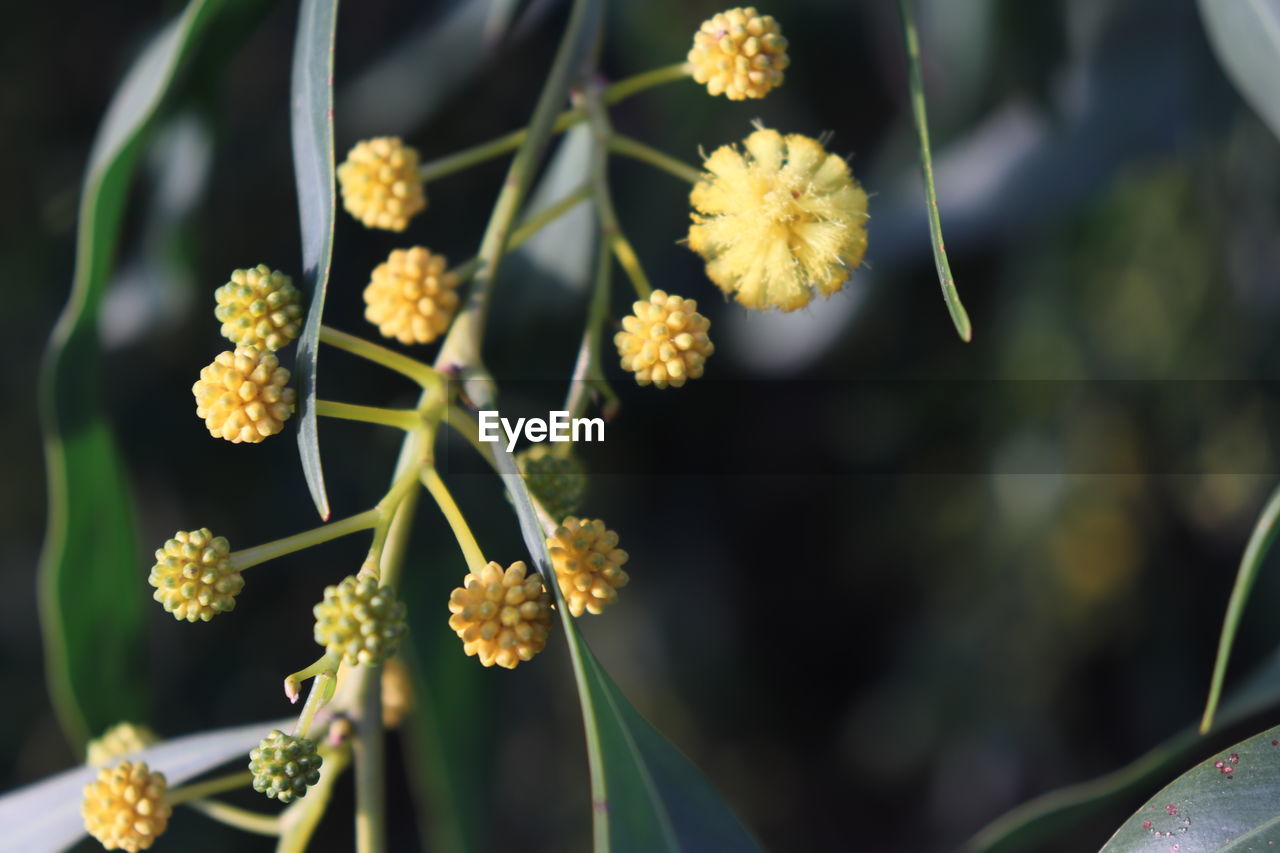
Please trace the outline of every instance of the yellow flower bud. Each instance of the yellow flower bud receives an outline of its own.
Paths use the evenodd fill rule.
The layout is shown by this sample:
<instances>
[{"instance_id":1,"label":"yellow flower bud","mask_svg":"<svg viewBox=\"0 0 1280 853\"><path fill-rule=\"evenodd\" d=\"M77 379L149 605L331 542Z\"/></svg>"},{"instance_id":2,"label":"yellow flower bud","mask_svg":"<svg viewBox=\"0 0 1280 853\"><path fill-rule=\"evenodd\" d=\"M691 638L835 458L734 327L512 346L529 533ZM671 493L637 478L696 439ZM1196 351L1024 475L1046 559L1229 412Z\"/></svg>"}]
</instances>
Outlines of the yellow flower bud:
<instances>
[{"instance_id":1,"label":"yellow flower bud","mask_svg":"<svg viewBox=\"0 0 1280 853\"><path fill-rule=\"evenodd\" d=\"M151 570L148 583L156 589L153 598L179 621L208 621L219 613L234 610L236 596L242 590L244 583L241 573L233 568L228 558L231 549L225 537L214 537L208 527L194 531L180 531L155 552L156 563Z\"/></svg>"},{"instance_id":2,"label":"yellow flower bud","mask_svg":"<svg viewBox=\"0 0 1280 853\"><path fill-rule=\"evenodd\" d=\"M97 778L85 788L81 811L86 830L108 850L121 849L133 853L150 848L157 837L165 832L172 809L165 800L167 785L164 775L152 773L146 763L124 761L113 767L101 769Z\"/></svg>"},{"instance_id":3,"label":"yellow flower bud","mask_svg":"<svg viewBox=\"0 0 1280 853\"><path fill-rule=\"evenodd\" d=\"M460 281L456 274L447 272L447 259L420 246L411 249L392 251L386 261L376 267L363 295L366 305L365 318L376 326L384 337L394 338L405 344L429 343L444 333L453 317L458 303L457 287Z\"/></svg>"},{"instance_id":4,"label":"yellow flower bud","mask_svg":"<svg viewBox=\"0 0 1280 853\"><path fill-rule=\"evenodd\" d=\"M787 42L773 16L760 16L754 7L727 9L704 22L694 37L694 44L687 57L695 81L706 86L711 95L723 95L731 100L763 97L783 82L783 71L788 67Z\"/></svg>"},{"instance_id":5,"label":"yellow flower bud","mask_svg":"<svg viewBox=\"0 0 1280 853\"><path fill-rule=\"evenodd\" d=\"M228 282L215 291L215 316L222 323L221 334L237 346L251 346L274 351L290 344L300 334L302 315L301 294L286 274L262 265L253 268L233 270Z\"/></svg>"},{"instance_id":6,"label":"yellow flower bud","mask_svg":"<svg viewBox=\"0 0 1280 853\"><path fill-rule=\"evenodd\" d=\"M312 609L315 617L314 640L331 653L343 655L348 664L376 664L394 655L406 628L406 606L397 600L394 589L389 586L379 586L377 577L365 576L349 576L338 584L326 587L322 601Z\"/></svg>"},{"instance_id":7,"label":"yellow flower bud","mask_svg":"<svg viewBox=\"0 0 1280 853\"><path fill-rule=\"evenodd\" d=\"M108 729L98 738L92 740L88 743L86 763L91 766L102 767L128 755L138 752L157 742L159 738L149 727L122 722Z\"/></svg>"},{"instance_id":8,"label":"yellow flower bud","mask_svg":"<svg viewBox=\"0 0 1280 853\"><path fill-rule=\"evenodd\" d=\"M705 173L690 193L694 211L687 244L705 259L709 279L747 308L764 310L771 307L790 312L809 304L815 291L826 297L839 290L864 257L867 244L867 195L853 178L845 159L827 152L819 141L798 134L784 135L761 127L745 139L742 150L728 144L717 149L704 162Z\"/></svg>"},{"instance_id":9,"label":"yellow flower bud","mask_svg":"<svg viewBox=\"0 0 1280 853\"><path fill-rule=\"evenodd\" d=\"M696 311L696 301L654 290L648 300L635 301L632 314L622 318L622 330L615 335L614 341L620 356L623 369L633 372L639 385L652 384L659 388L680 387L690 378L698 378L703 374L705 361L715 351L707 333L711 322Z\"/></svg>"},{"instance_id":10,"label":"yellow flower bud","mask_svg":"<svg viewBox=\"0 0 1280 853\"><path fill-rule=\"evenodd\" d=\"M617 599L617 589L627 586L630 577L622 568L629 556L624 550L617 548L619 537L600 520L582 520L569 516L546 542L556 575L570 612L577 618L584 612L599 614Z\"/></svg>"},{"instance_id":11,"label":"yellow flower bud","mask_svg":"<svg viewBox=\"0 0 1280 853\"><path fill-rule=\"evenodd\" d=\"M203 418L211 435L236 443L244 442L257 443L282 430L284 423L293 413L296 396L294 389L286 387L290 377L289 371L280 366L276 356L253 347L237 347L234 352L226 351L218 355L213 362L201 371L201 378L192 388L197 404L197 415Z\"/></svg>"},{"instance_id":12,"label":"yellow flower bud","mask_svg":"<svg viewBox=\"0 0 1280 853\"><path fill-rule=\"evenodd\" d=\"M426 199L419 171L419 158L416 150L403 144L399 137L380 137L358 143L349 153L347 159L336 170L345 209L367 227L403 232L411 218L426 207Z\"/></svg>"},{"instance_id":13,"label":"yellow flower bud","mask_svg":"<svg viewBox=\"0 0 1280 853\"><path fill-rule=\"evenodd\" d=\"M543 649L552 623L551 594L545 589L541 576L535 573L526 577L527 566L519 560L505 570L497 562L490 562L478 573L467 573L462 587L453 589L449 603L451 614L449 625L463 641L464 652L469 656L477 656L484 667L496 665L512 670L522 661L528 661Z\"/></svg>"}]
</instances>

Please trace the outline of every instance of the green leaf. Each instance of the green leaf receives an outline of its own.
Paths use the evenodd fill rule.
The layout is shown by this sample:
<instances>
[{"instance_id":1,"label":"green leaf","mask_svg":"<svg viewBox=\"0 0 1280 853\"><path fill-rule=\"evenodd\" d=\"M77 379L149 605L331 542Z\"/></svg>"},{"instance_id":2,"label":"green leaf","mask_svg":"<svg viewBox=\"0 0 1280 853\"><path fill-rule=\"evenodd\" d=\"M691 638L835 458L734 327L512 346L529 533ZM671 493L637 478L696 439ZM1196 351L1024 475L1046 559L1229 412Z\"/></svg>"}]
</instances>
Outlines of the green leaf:
<instances>
[{"instance_id":1,"label":"green leaf","mask_svg":"<svg viewBox=\"0 0 1280 853\"><path fill-rule=\"evenodd\" d=\"M1258 851L1271 849L1280 842L1280 727L1275 727L1215 754L1160 791L1123 824L1102 849L1102 853L1170 853L1208 853L1212 851Z\"/></svg>"},{"instance_id":2,"label":"green leaf","mask_svg":"<svg viewBox=\"0 0 1280 853\"><path fill-rule=\"evenodd\" d=\"M331 268L335 210L333 120L333 73L338 0L302 0L293 56L291 115L293 155L299 207L304 277L311 298L306 324L299 339L295 372L299 389L298 440L304 476L321 519L328 520L331 512L324 481L315 408L317 357L324 302Z\"/></svg>"},{"instance_id":3,"label":"green leaf","mask_svg":"<svg viewBox=\"0 0 1280 853\"><path fill-rule=\"evenodd\" d=\"M82 190L72 293L52 336L41 376L41 407L45 433L49 503L49 522L39 569L40 607L49 687L57 717L67 737L79 747L93 733L125 718L141 719L142 696L139 666L143 608L148 598L144 572L137 559L131 501L115 438L103 408L104 377L98 327L99 308L114 261L122 216L140 148L182 64L223 4L214 0L195 0L152 40L126 76L104 118L95 141Z\"/></svg>"},{"instance_id":4,"label":"green leaf","mask_svg":"<svg viewBox=\"0 0 1280 853\"><path fill-rule=\"evenodd\" d=\"M80 766L11 792L0 797L0 826L4 827L3 849L31 853L62 850L73 844L86 833L80 811L83 788L98 775L94 767ZM163 742L136 753L135 757L164 774L171 788L198 775L237 758L247 758L249 752L271 729L285 729L295 721L290 718L204 732Z\"/></svg>"},{"instance_id":5,"label":"green leaf","mask_svg":"<svg viewBox=\"0 0 1280 853\"><path fill-rule=\"evenodd\" d=\"M933 170L920 58L919 41L910 0L899 0L900 11L907 54L909 83L913 118L916 126L930 233L937 271L945 303L959 336L967 343L972 339L972 327L968 314L961 302L949 264L942 233Z\"/></svg>"},{"instance_id":6,"label":"green leaf","mask_svg":"<svg viewBox=\"0 0 1280 853\"><path fill-rule=\"evenodd\" d=\"M1220 637L1208 698L1200 727L1201 732L1207 732L1212 725L1222 688L1233 644L1245 606L1263 561L1280 531L1280 487L1276 487L1257 521L1241 560L1230 598Z\"/></svg>"},{"instance_id":7,"label":"green leaf","mask_svg":"<svg viewBox=\"0 0 1280 853\"><path fill-rule=\"evenodd\" d=\"M1211 44L1220 62L1242 96L1263 119L1276 136L1280 138L1280 95L1274 83L1280 78L1280 0L1199 0L1200 12Z\"/></svg>"},{"instance_id":8,"label":"green leaf","mask_svg":"<svg viewBox=\"0 0 1280 853\"><path fill-rule=\"evenodd\" d=\"M583 716L592 781L594 849L598 851L755 851L762 849L699 770L636 711L595 658L570 615L558 584L549 581L569 644ZM537 569L545 579L554 579L544 537L554 525L536 509L509 453L495 443L494 463L513 499L525 542Z\"/></svg>"}]
</instances>

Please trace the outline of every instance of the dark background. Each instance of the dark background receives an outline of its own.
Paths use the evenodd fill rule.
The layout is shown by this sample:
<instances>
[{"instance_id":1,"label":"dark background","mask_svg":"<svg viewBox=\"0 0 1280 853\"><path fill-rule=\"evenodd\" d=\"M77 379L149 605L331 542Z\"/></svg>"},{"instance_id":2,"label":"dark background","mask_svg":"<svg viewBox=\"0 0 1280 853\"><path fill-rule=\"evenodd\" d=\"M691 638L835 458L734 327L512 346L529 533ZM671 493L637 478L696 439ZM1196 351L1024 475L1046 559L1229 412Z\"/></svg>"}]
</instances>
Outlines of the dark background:
<instances>
[{"instance_id":1,"label":"dark background","mask_svg":"<svg viewBox=\"0 0 1280 853\"><path fill-rule=\"evenodd\" d=\"M687 188L632 161L612 167L620 215L655 285L701 301L718 348L705 377L679 390L639 389L609 363L624 405L604 444L582 449L595 478L584 510L620 532L633 580L614 609L582 626L600 658L638 708L705 770L770 849L946 850L1030 795L1118 768L1198 718L1234 567L1277 469L1276 336L1280 145L1234 93L1211 54L1192 0L936 0L919 4L941 207L954 270L977 332L971 345L958 342L938 294L907 106L904 61L893 3L810 1L761 7L781 20L793 61L785 86L761 102L729 103L681 81L616 107L617 127L685 159L747 135L753 118L787 132L830 133L872 196L868 262L841 294L788 317L751 315L722 299L685 246ZM220 348L210 294L234 268L264 263L298 274L299 247L286 112L294 4L266 4L255 34L192 71L139 172L105 328L109 404L121 435L139 514L138 594L145 596L150 551L176 530L207 526L244 548L315 524L291 436L248 448L212 441L192 412L189 384ZM71 282L78 186L98 120L138 48L181 8L173 2L67 3L13 4L0 37L0 242L4 474L0 502L0 783L14 788L75 763L49 711L33 602L45 508L35 388L40 354ZM587 770L571 675L562 643L513 673L482 670L446 631L446 597L465 570L447 528L424 501L404 589L437 702L463 701L481 781L492 849L586 849L589 837ZM455 6L366 0L342 8L338 41L336 129L339 157L360 137L399 132L429 160L519 126L526 120L563 25L563 7L535 2L510 39L464 80L465 39L423 42ZM352 539L253 569L234 615L192 627L152 608L147 657L152 727L170 736L287 714L278 679L314 658L310 611L321 590L357 567L363 542ZM557 407L581 333L583 290L522 255L499 281L486 358L521 415ZM360 290L388 249L420 243L460 261L474 253L505 165L496 163L429 185L430 206L402 236L367 231L341 214L326 320L365 335ZM682 59L711 2L613 3L603 69L613 79ZM363 510L382 493L396 437L375 427L324 422L321 434L336 515ZM498 483L458 455L449 479L489 557L508 563L525 554ZM320 360L322 396L385 406L412 399L399 379L327 349ZM1280 640L1267 612L1280 594L1280 579L1263 572L1232 669L1241 675ZM183 811L157 849L270 849ZM1058 839L1062 850L1096 849L1137 802L1126 802ZM349 850L350 781L345 779L314 849ZM419 846L406 780L391 784L396 849ZM572 258L572 228L545 249ZM614 307L628 298L618 272Z\"/></svg>"}]
</instances>

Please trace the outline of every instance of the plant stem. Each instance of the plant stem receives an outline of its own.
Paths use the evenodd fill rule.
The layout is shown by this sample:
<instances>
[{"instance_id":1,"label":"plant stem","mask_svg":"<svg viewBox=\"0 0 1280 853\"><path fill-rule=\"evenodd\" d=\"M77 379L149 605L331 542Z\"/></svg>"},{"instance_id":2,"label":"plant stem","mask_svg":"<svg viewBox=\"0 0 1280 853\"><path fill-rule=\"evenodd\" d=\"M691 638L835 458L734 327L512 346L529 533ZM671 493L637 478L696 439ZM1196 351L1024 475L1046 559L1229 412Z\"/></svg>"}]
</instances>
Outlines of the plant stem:
<instances>
[{"instance_id":1,"label":"plant stem","mask_svg":"<svg viewBox=\"0 0 1280 853\"><path fill-rule=\"evenodd\" d=\"M422 482L441 510L453 531L470 571L478 575L487 563L480 548L461 511L434 466L423 469L421 473Z\"/></svg>"},{"instance_id":2,"label":"plant stem","mask_svg":"<svg viewBox=\"0 0 1280 853\"><path fill-rule=\"evenodd\" d=\"M689 76L688 63L680 62L637 74L605 87L600 98L605 105L613 105L640 92L659 85L684 79Z\"/></svg>"},{"instance_id":3,"label":"plant stem","mask_svg":"<svg viewBox=\"0 0 1280 853\"><path fill-rule=\"evenodd\" d=\"M446 420L450 427L467 439L475 450L492 465L492 445L479 441L478 422L463 408L457 404L449 406L446 416Z\"/></svg>"},{"instance_id":4,"label":"plant stem","mask_svg":"<svg viewBox=\"0 0 1280 853\"><path fill-rule=\"evenodd\" d=\"M165 798L167 803L172 806L186 803L250 785L253 780L253 774L248 771L244 771L176 788L169 791Z\"/></svg>"},{"instance_id":5,"label":"plant stem","mask_svg":"<svg viewBox=\"0 0 1280 853\"><path fill-rule=\"evenodd\" d=\"M321 776L320 781L310 788L306 797L290 805L279 817L283 835L275 853L303 853L326 810L334 785L351 760L351 749L345 747L334 750L325 756L320 770Z\"/></svg>"},{"instance_id":6,"label":"plant stem","mask_svg":"<svg viewBox=\"0 0 1280 853\"><path fill-rule=\"evenodd\" d=\"M559 200L530 217L511 233L507 249L512 251L521 246L542 229L591 196L590 184L585 184ZM469 279L479 267L479 258L473 258L455 267L452 271L463 281Z\"/></svg>"},{"instance_id":7,"label":"plant stem","mask_svg":"<svg viewBox=\"0 0 1280 853\"><path fill-rule=\"evenodd\" d=\"M214 820L243 831L266 836L279 836L283 830L279 815L269 815L255 812L217 801L209 800L198 800L186 803L187 806L204 814Z\"/></svg>"},{"instance_id":8,"label":"plant stem","mask_svg":"<svg viewBox=\"0 0 1280 853\"><path fill-rule=\"evenodd\" d=\"M308 737L311 725L316 713L327 704L332 697L336 684L336 668L322 671L316 675L306 701L294 729L295 736L304 738Z\"/></svg>"},{"instance_id":9,"label":"plant stem","mask_svg":"<svg viewBox=\"0 0 1280 853\"><path fill-rule=\"evenodd\" d=\"M379 521L380 513L376 507L344 519L326 524L310 530L230 554L229 561L236 570L241 571L267 561L347 535L375 527Z\"/></svg>"},{"instance_id":10,"label":"plant stem","mask_svg":"<svg viewBox=\"0 0 1280 853\"><path fill-rule=\"evenodd\" d=\"M598 249L596 275L583 336L564 408L570 413L570 418L578 418L585 412L591 389L595 389L606 398L606 418L610 410L618 405L618 399L605 378L600 361L600 340L605 314L608 310L610 257L607 247L602 244ZM565 455L572 450L572 445L567 443L563 446Z\"/></svg>"},{"instance_id":11,"label":"plant stem","mask_svg":"<svg viewBox=\"0 0 1280 853\"><path fill-rule=\"evenodd\" d=\"M621 134L613 133L609 140L609 148L612 152L644 162L691 184L696 184L702 177L700 170L647 144Z\"/></svg>"},{"instance_id":12,"label":"plant stem","mask_svg":"<svg viewBox=\"0 0 1280 853\"><path fill-rule=\"evenodd\" d=\"M375 363L406 376L423 387L438 385L442 380L438 373L430 366L415 359L354 335L327 326L321 325L319 335L320 341Z\"/></svg>"},{"instance_id":13,"label":"plant stem","mask_svg":"<svg viewBox=\"0 0 1280 853\"><path fill-rule=\"evenodd\" d=\"M591 165L593 195L601 228L602 237L625 270L640 298L647 299L653 290L630 243L623 231L613 203L607 171L608 160L607 153L615 135L597 90L588 87L584 97L584 107L587 111L595 141ZM607 269L597 273L597 281L602 274L607 278Z\"/></svg>"},{"instance_id":14,"label":"plant stem","mask_svg":"<svg viewBox=\"0 0 1280 853\"><path fill-rule=\"evenodd\" d=\"M316 399L315 412L319 416L376 424L408 430L414 429L421 424L421 417L413 410L395 409L368 406Z\"/></svg>"}]
</instances>

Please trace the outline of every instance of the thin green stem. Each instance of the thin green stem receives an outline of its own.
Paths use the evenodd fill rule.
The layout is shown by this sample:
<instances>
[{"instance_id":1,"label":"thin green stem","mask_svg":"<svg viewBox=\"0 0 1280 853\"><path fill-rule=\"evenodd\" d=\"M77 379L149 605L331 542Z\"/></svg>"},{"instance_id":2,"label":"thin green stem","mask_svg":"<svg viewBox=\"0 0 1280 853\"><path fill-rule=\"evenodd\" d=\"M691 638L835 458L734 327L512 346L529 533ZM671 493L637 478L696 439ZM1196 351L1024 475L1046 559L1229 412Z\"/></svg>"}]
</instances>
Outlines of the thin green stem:
<instances>
[{"instance_id":1,"label":"thin green stem","mask_svg":"<svg viewBox=\"0 0 1280 853\"><path fill-rule=\"evenodd\" d=\"M426 467L421 473L422 483L440 508L454 533L470 571L479 574L487 562L465 518L445 484L434 467Z\"/></svg>"},{"instance_id":2,"label":"thin green stem","mask_svg":"<svg viewBox=\"0 0 1280 853\"><path fill-rule=\"evenodd\" d=\"M620 221L613 203L608 174L608 150L616 136L603 104L598 90L589 87L584 94L584 104L595 140L591 165L593 195L601 228L602 237L627 274L640 298L646 300L653 291L635 252L621 227ZM601 287L608 288L607 268L597 270L597 290ZM598 266L605 267L606 262L602 260ZM600 283L602 276L606 281Z\"/></svg>"},{"instance_id":3,"label":"thin green stem","mask_svg":"<svg viewBox=\"0 0 1280 853\"><path fill-rule=\"evenodd\" d=\"M306 797L292 804L281 815L282 836L275 853L304 853L312 836L317 828L331 798L334 785L351 760L351 749L341 748L326 754L320 771L321 777L318 783L309 789Z\"/></svg>"},{"instance_id":4,"label":"thin green stem","mask_svg":"<svg viewBox=\"0 0 1280 853\"><path fill-rule=\"evenodd\" d=\"M199 800L186 803L187 806L204 814L214 820L243 831L264 836L279 836L282 831L280 816L258 813L218 801L208 800Z\"/></svg>"},{"instance_id":5,"label":"thin green stem","mask_svg":"<svg viewBox=\"0 0 1280 853\"><path fill-rule=\"evenodd\" d=\"M320 342L333 346L402 374L424 387L439 385L443 380L431 366L367 340L333 328L321 325L319 335Z\"/></svg>"},{"instance_id":6,"label":"thin green stem","mask_svg":"<svg viewBox=\"0 0 1280 853\"><path fill-rule=\"evenodd\" d=\"M961 302L946 252L941 227L928 129L923 81L921 70L919 39L910 0L899 0L899 4L908 64L908 78L913 117L916 128L931 239L937 271L945 303L957 332L963 341L968 342L972 339L972 325L966 310Z\"/></svg>"},{"instance_id":7,"label":"thin green stem","mask_svg":"<svg viewBox=\"0 0 1280 853\"><path fill-rule=\"evenodd\" d=\"M649 145L633 138L621 134L613 133L609 140L609 149L614 153L644 162L691 184L696 184L702 177L700 170Z\"/></svg>"},{"instance_id":8,"label":"thin green stem","mask_svg":"<svg viewBox=\"0 0 1280 853\"><path fill-rule=\"evenodd\" d=\"M381 580L382 555L399 507L408 494L414 490L418 479L418 471L425 462L427 450L433 440L436 427L423 429L416 443L421 449L420 453L422 457L417 464L408 466L397 476L387 494L379 502L378 507L383 515L384 522L375 527L373 541L361 569L361 573L372 573Z\"/></svg>"},{"instance_id":9,"label":"thin green stem","mask_svg":"<svg viewBox=\"0 0 1280 853\"><path fill-rule=\"evenodd\" d=\"M521 246L542 229L591 196L591 188L589 184L585 184L559 200L530 217L512 232L508 245L508 251L512 251ZM469 279L479 268L479 258L473 258L455 267L452 271L463 281Z\"/></svg>"},{"instance_id":10,"label":"thin green stem","mask_svg":"<svg viewBox=\"0 0 1280 853\"><path fill-rule=\"evenodd\" d=\"M326 653L307 667L291 674L284 679L284 693L291 703L296 703L300 693L300 685L306 680L317 676L323 673L332 673L337 671L341 661L340 655L333 653Z\"/></svg>"},{"instance_id":11,"label":"thin green stem","mask_svg":"<svg viewBox=\"0 0 1280 853\"><path fill-rule=\"evenodd\" d=\"M450 406L446 414L446 421L451 428L463 436L481 456L492 464L492 445L479 440L478 424L476 420L470 413L460 406L455 404Z\"/></svg>"},{"instance_id":12,"label":"thin green stem","mask_svg":"<svg viewBox=\"0 0 1280 853\"><path fill-rule=\"evenodd\" d=\"M687 63L682 62L661 67L637 74L619 81L605 88L601 96L602 102L607 105L613 105L638 93L659 85L680 80L689 76L689 67Z\"/></svg>"},{"instance_id":13,"label":"thin green stem","mask_svg":"<svg viewBox=\"0 0 1280 853\"><path fill-rule=\"evenodd\" d=\"M172 789L165 796L167 803L172 806L183 804L247 786L251 784L253 779L253 774L248 771L244 771Z\"/></svg>"},{"instance_id":14,"label":"thin green stem","mask_svg":"<svg viewBox=\"0 0 1280 853\"><path fill-rule=\"evenodd\" d=\"M235 570L241 571L270 560L354 533L373 528L378 524L380 513L376 507L343 519L323 525L316 528L256 546L231 553L228 559Z\"/></svg>"},{"instance_id":15,"label":"thin green stem","mask_svg":"<svg viewBox=\"0 0 1280 853\"><path fill-rule=\"evenodd\" d=\"M421 419L417 412L409 410L367 406L318 399L315 403L315 410L318 416L348 420L381 425L407 430L413 429L421 425Z\"/></svg>"},{"instance_id":16,"label":"thin green stem","mask_svg":"<svg viewBox=\"0 0 1280 853\"><path fill-rule=\"evenodd\" d=\"M320 672L316 675L306 701L294 729L294 735L303 738L308 737L312 723L317 712L326 705L333 696L336 685L337 666Z\"/></svg>"},{"instance_id":17,"label":"thin green stem","mask_svg":"<svg viewBox=\"0 0 1280 853\"><path fill-rule=\"evenodd\" d=\"M1241 559L1223 623L1208 697L1200 726L1201 734L1207 733L1213 724L1234 642L1245 607L1263 561L1280 532L1280 487L1277 487L1262 510Z\"/></svg>"}]
</instances>

